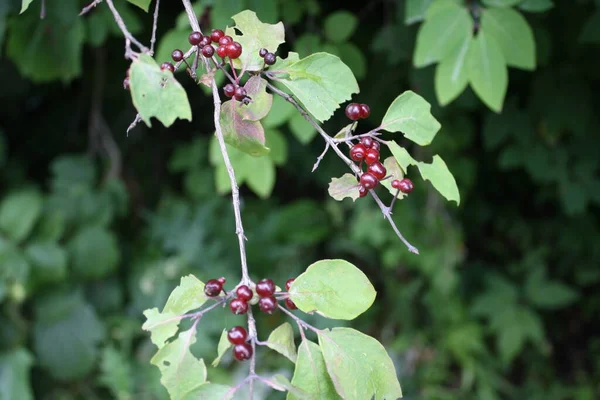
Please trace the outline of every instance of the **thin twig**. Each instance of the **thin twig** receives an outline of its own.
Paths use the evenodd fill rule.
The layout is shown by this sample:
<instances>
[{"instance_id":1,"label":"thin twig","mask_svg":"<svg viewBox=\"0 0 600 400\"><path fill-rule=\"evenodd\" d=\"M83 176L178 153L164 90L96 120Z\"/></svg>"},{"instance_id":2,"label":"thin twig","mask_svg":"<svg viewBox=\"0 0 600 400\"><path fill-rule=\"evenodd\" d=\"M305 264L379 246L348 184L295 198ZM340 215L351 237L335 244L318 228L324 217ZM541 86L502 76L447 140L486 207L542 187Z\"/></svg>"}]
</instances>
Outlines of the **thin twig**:
<instances>
[{"instance_id":1,"label":"thin twig","mask_svg":"<svg viewBox=\"0 0 600 400\"><path fill-rule=\"evenodd\" d=\"M372 137L372 138L381 142L386 142L375 137L382 134L381 133L376 131L371 131L366 133L358 135L350 136L338 139L332 138L332 140L336 143L345 143L365 137Z\"/></svg>"},{"instance_id":2,"label":"thin twig","mask_svg":"<svg viewBox=\"0 0 600 400\"><path fill-rule=\"evenodd\" d=\"M45 19L46 15L46 0L42 0L41 3L40 19Z\"/></svg>"},{"instance_id":3,"label":"thin twig","mask_svg":"<svg viewBox=\"0 0 600 400\"><path fill-rule=\"evenodd\" d=\"M139 50L145 53L149 53L149 49L140 42L130 33L125 24L122 18L116 9L114 5L112 0L105 0L108 5L119 28L125 37L127 45L126 46L126 58L132 58L132 54L130 42L139 48Z\"/></svg>"},{"instance_id":4,"label":"thin twig","mask_svg":"<svg viewBox=\"0 0 600 400\"><path fill-rule=\"evenodd\" d=\"M330 146L328 142L326 142L326 145L324 150L320 156L317 159L313 167L311 172L314 172L318 167L320 163L329 149Z\"/></svg>"},{"instance_id":5,"label":"thin twig","mask_svg":"<svg viewBox=\"0 0 600 400\"><path fill-rule=\"evenodd\" d=\"M82 16L89 12L91 9L95 7L103 1L104 0L93 0L88 6L84 7L80 13L79 12L79 16Z\"/></svg>"},{"instance_id":6,"label":"thin twig","mask_svg":"<svg viewBox=\"0 0 600 400\"><path fill-rule=\"evenodd\" d=\"M155 10L154 12L153 21L152 34L150 44L150 55L154 55L154 50L156 39L157 25L159 12L160 0L156 0Z\"/></svg>"},{"instance_id":7,"label":"thin twig","mask_svg":"<svg viewBox=\"0 0 600 400\"><path fill-rule=\"evenodd\" d=\"M267 81L267 87L274 93L282 97L294 106L302 115L320 134L323 138L332 148L337 154L355 174L360 175L361 173L360 168L348 158L337 146L337 144L331 136L327 134L308 112L295 100L295 98L280 90ZM390 209L384 205L373 189L369 190L369 192L373 197L380 208L384 216L388 221L399 238L407 247L410 252L417 254L419 254L418 249L408 242L400 232L391 216Z\"/></svg>"},{"instance_id":8,"label":"thin twig","mask_svg":"<svg viewBox=\"0 0 600 400\"><path fill-rule=\"evenodd\" d=\"M279 304L278 305L279 309L281 310L293 319L294 319L299 326L305 329L309 329L316 333L319 333L323 331L309 324L298 317Z\"/></svg>"}]
</instances>

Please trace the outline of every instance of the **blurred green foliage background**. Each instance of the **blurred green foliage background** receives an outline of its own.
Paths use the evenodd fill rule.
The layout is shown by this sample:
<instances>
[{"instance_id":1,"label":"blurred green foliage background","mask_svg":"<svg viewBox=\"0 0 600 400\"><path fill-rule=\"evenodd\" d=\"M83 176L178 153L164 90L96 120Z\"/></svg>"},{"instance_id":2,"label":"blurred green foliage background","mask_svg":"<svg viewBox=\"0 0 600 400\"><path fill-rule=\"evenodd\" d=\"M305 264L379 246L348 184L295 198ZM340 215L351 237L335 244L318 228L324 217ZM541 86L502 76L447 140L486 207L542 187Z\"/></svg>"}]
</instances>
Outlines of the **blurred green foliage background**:
<instances>
[{"instance_id":1,"label":"blurred green foliage background","mask_svg":"<svg viewBox=\"0 0 600 400\"><path fill-rule=\"evenodd\" d=\"M469 89L447 107L439 107L434 92L434 68L414 69L411 62L418 25L404 25L404 0L370 0L361 2L298 0L202 0L196 4L203 28L224 27L236 12L250 7L264 22L284 21L287 43L280 55L292 49L304 56L319 50L337 54L354 70L362 90L356 99L371 106L372 116L360 130L375 128L392 100L408 88L427 98L443 127L433 144L413 155L426 161L434 153L442 154L460 187L462 202L458 209L415 176L416 191L396 206L394 217L405 236L422 251L419 257L407 252L371 200L337 202L327 196L328 181L346 172L344 164L329 153L314 174L310 171L324 144L303 120L280 103L265 122L268 144L276 149L265 164L251 167L238 160L238 168L246 170L242 195L250 267L254 278L271 277L280 285L320 258L344 258L362 268L379 292L374 306L351 325L382 340L394 360L406 399L600 399L600 186L599 173L600 5L598 1L559 1L546 13L526 15L536 37L538 66L532 73L510 69L508 94L501 115L488 110ZM193 123L179 122L167 130L157 122L150 129L142 124L125 134L136 113L122 84L128 65L123 56L123 40L104 3L82 18L77 15L86 2L76 0L48 1L46 19L39 20L40 0L19 16L21 0L0 1L0 399L166 399L167 394L160 384L158 369L147 362L155 350L141 327L144 309L162 305L182 275L192 273L203 280L224 275L233 286L239 278L239 259L230 200L215 158L209 156L213 131L211 98L182 72L177 77L187 89L194 115ZM179 1L163 1L159 18L157 61L166 61L173 47L185 46L189 29ZM202 319L194 353L212 360L221 329L242 323L243 318L216 311ZM151 16L123 1L115 1L131 31L141 38L150 38ZM212 382L232 382L247 374L245 367L226 356L222 368L208 371ZM259 352L260 372L292 371L292 364L272 351ZM264 337L285 318L280 314L259 317L259 335ZM341 108L324 128L333 135L347 123ZM340 326L340 322L308 317L316 326ZM265 390L258 398L282 398Z\"/></svg>"}]
</instances>

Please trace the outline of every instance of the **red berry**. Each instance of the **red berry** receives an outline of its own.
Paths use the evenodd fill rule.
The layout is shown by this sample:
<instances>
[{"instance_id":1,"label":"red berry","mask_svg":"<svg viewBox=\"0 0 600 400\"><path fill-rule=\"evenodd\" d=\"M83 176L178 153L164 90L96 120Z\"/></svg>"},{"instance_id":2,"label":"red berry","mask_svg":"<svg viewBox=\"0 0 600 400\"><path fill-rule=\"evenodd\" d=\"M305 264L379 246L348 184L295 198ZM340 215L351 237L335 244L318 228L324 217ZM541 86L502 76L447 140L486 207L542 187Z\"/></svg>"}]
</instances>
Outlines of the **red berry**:
<instances>
[{"instance_id":1,"label":"red berry","mask_svg":"<svg viewBox=\"0 0 600 400\"><path fill-rule=\"evenodd\" d=\"M227 50L225 46L219 46L217 49L217 53L219 57L224 58L227 56Z\"/></svg>"},{"instance_id":2,"label":"red berry","mask_svg":"<svg viewBox=\"0 0 600 400\"><path fill-rule=\"evenodd\" d=\"M240 299L244 301L248 301L253 298L253 293L251 289L246 285L240 285L236 290L236 294L238 299Z\"/></svg>"},{"instance_id":3,"label":"red berry","mask_svg":"<svg viewBox=\"0 0 600 400\"><path fill-rule=\"evenodd\" d=\"M232 37L228 35L221 37L218 41L219 45L221 46L225 46L233 41Z\"/></svg>"},{"instance_id":4,"label":"red berry","mask_svg":"<svg viewBox=\"0 0 600 400\"><path fill-rule=\"evenodd\" d=\"M373 140L373 142L371 148L375 149L379 151L380 149L380 142L376 140Z\"/></svg>"},{"instance_id":5,"label":"red berry","mask_svg":"<svg viewBox=\"0 0 600 400\"><path fill-rule=\"evenodd\" d=\"M275 286L274 282L270 279L263 279L257 283L256 286L256 293L261 297L265 297L272 296L275 291Z\"/></svg>"},{"instance_id":6,"label":"red berry","mask_svg":"<svg viewBox=\"0 0 600 400\"><path fill-rule=\"evenodd\" d=\"M367 151L367 149L364 145L360 144L356 144L351 148L350 153L350 158L355 161L359 161L363 160Z\"/></svg>"},{"instance_id":7,"label":"red berry","mask_svg":"<svg viewBox=\"0 0 600 400\"><path fill-rule=\"evenodd\" d=\"M215 51L213 46L209 44L203 47L202 48L202 55L207 58L211 58L214 54Z\"/></svg>"},{"instance_id":8,"label":"red berry","mask_svg":"<svg viewBox=\"0 0 600 400\"><path fill-rule=\"evenodd\" d=\"M399 183L399 187L400 191L406 194L407 194L413 191L414 187L413 183L410 179L406 178L403 178Z\"/></svg>"},{"instance_id":9,"label":"red berry","mask_svg":"<svg viewBox=\"0 0 600 400\"><path fill-rule=\"evenodd\" d=\"M368 105L364 104L361 104L359 105L360 109L360 118L365 118L369 117L370 113L370 108Z\"/></svg>"},{"instance_id":10,"label":"red berry","mask_svg":"<svg viewBox=\"0 0 600 400\"><path fill-rule=\"evenodd\" d=\"M161 64L161 70L168 70L173 73L174 73L175 69L173 64L169 62L165 62Z\"/></svg>"},{"instance_id":11,"label":"red berry","mask_svg":"<svg viewBox=\"0 0 600 400\"><path fill-rule=\"evenodd\" d=\"M219 42L220 39L225 35L223 31L219 29L213 29L211 32L210 38L212 41L213 42Z\"/></svg>"},{"instance_id":12,"label":"red berry","mask_svg":"<svg viewBox=\"0 0 600 400\"><path fill-rule=\"evenodd\" d=\"M171 55L173 60L176 62L182 61L184 57L184 53L181 50L177 49L174 49Z\"/></svg>"},{"instance_id":13,"label":"red berry","mask_svg":"<svg viewBox=\"0 0 600 400\"><path fill-rule=\"evenodd\" d=\"M297 309L297 307L293 301L291 299L287 298L286 297L285 302L286 306L291 310L293 310Z\"/></svg>"},{"instance_id":14,"label":"red berry","mask_svg":"<svg viewBox=\"0 0 600 400\"><path fill-rule=\"evenodd\" d=\"M275 298L272 296L268 296L270 297L261 297L259 300L258 304L261 311L268 314L272 314L274 310L275 310L277 306L277 302Z\"/></svg>"},{"instance_id":15,"label":"red berry","mask_svg":"<svg viewBox=\"0 0 600 400\"><path fill-rule=\"evenodd\" d=\"M201 48L207 45L211 44L211 37L209 36L204 36L199 43L198 46Z\"/></svg>"},{"instance_id":16,"label":"red berry","mask_svg":"<svg viewBox=\"0 0 600 400\"><path fill-rule=\"evenodd\" d=\"M226 278L224 277L219 277L221 278L217 278L217 281L222 285L224 285L226 282Z\"/></svg>"},{"instance_id":17,"label":"red berry","mask_svg":"<svg viewBox=\"0 0 600 400\"><path fill-rule=\"evenodd\" d=\"M198 46L203 38L204 36L199 32L195 31L191 33L188 38L190 44L193 45Z\"/></svg>"},{"instance_id":18,"label":"red berry","mask_svg":"<svg viewBox=\"0 0 600 400\"><path fill-rule=\"evenodd\" d=\"M370 165L374 163L379 161L380 154L378 150L371 148L369 149L368 149L365 155L365 160L368 165Z\"/></svg>"},{"instance_id":19,"label":"red berry","mask_svg":"<svg viewBox=\"0 0 600 400\"><path fill-rule=\"evenodd\" d=\"M215 279L210 279L212 280L207 281L205 285L204 290L205 294L209 297L215 297L219 295L221 293L223 284L219 282L219 281Z\"/></svg>"},{"instance_id":20,"label":"red berry","mask_svg":"<svg viewBox=\"0 0 600 400\"><path fill-rule=\"evenodd\" d=\"M236 299L232 299L229 305L232 312L237 315L247 313L249 307L247 302L241 299L237 298Z\"/></svg>"},{"instance_id":21,"label":"red berry","mask_svg":"<svg viewBox=\"0 0 600 400\"><path fill-rule=\"evenodd\" d=\"M130 82L129 77L126 77L123 82L123 87L125 90L129 90L130 86Z\"/></svg>"},{"instance_id":22,"label":"red berry","mask_svg":"<svg viewBox=\"0 0 600 400\"><path fill-rule=\"evenodd\" d=\"M355 121L359 119L361 111L358 103L352 103L348 104L345 110L345 113L347 117L351 120Z\"/></svg>"},{"instance_id":23,"label":"red berry","mask_svg":"<svg viewBox=\"0 0 600 400\"><path fill-rule=\"evenodd\" d=\"M361 140L361 144L362 144L368 149L369 149L373 146L374 140L370 137L366 136L368 137L363 137Z\"/></svg>"},{"instance_id":24,"label":"red berry","mask_svg":"<svg viewBox=\"0 0 600 400\"><path fill-rule=\"evenodd\" d=\"M381 162L375 162L368 167L367 172L371 173L374 176L379 180L382 180L386 175L387 171L386 169Z\"/></svg>"},{"instance_id":25,"label":"red berry","mask_svg":"<svg viewBox=\"0 0 600 400\"><path fill-rule=\"evenodd\" d=\"M227 53L230 59L235 59L239 58L242 53L242 46L240 43L236 42L232 42L226 45Z\"/></svg>"},{"instance_id":26,"label":"red berry","mask_svg":"<svg viewBox=\"0 0 600 400\"><path fill-rule=\"evenodd\" d=\"M266 65L272 65L276 63L276 55L273 53L268 52L264 57L264 61Z\"/></svg>"},{"instance_id":27,"label":"red berry","mask_svg":"<svg viewBox=\"0 0 600 400\"><path fill-rule=\"evenodd\" d=\"M269 51L265 48L261 48L259 51L259 56L262 58L266 57L265 56L268 52Z\"/></svg>"},{"instance_id":28,"label":"red berry","mask_svg":"<svg viewBox=\"0 0 600 400\"><path fill-rule=\"evenodd\" d=\"M241 326L235 326L228 331L227 336L230 343L235 345L244 343L246 341L247 337L247 331Z\"/></svg>"},{"instance_id":29,"label":"red berry","mask_svg":"<svg viewBox=\"0 0 600 400\"><path fill-rule=\"evenodd\" d=\"M238 86L235 90L234 97L236 100L241 101L247 96L247 93L244 87Z\"/></svg>"},{"instance_id":30,"label":"red berry","mask_svg":"<svg viewBox=\"0 0 600 400\"><path fill-rule=\"evenodd\" d=\"M244 343L240 344L236 344L234 347L233 352L233 356L239 361L243 361L247 360L251 358L253 353L252 346L248 343Z\"/></svg>"},{"instance_id":31,"label":"red berry","mask_svg":"<svg viewBox=\"0 0 600 400\"><path fill-rule=\"evenodd\" d=\"M286 290L288 290L288 292L290 288L292 283L295 281L295 278L291 278L287 280L285 286Z\"/></svg>"},{"instance_id":32,"label":"red berry","mask_svg":"<svg viewBox=\"0 0 600 400\"><path fill-rule=\"evenodd\" d=\"M359 185L359 198L365 197L368 193L368 189L366 189L363 185Z\"/></svg>"},{"instance_id":33,"label":"red berry","mask_svg":"<svg viewBox=\"0 0 600 400\"><path fill-rule=\"evenodd\" d=\"M360 183L364 188L368 190L372 189L377 185L378 181L378 180L375 176L368 172L366 172L361 175L360 179Z\"/></svg>"},{"instance_id":34,"label":"red berry","mask_svg":"<svg viewBox=\"0 0 600 400\"><path fill-rule=\"evenodd\" d=\"M396 179L392 181L391 186L396 189L400 189L400 180Z\"/></svg>"}]
</instances>

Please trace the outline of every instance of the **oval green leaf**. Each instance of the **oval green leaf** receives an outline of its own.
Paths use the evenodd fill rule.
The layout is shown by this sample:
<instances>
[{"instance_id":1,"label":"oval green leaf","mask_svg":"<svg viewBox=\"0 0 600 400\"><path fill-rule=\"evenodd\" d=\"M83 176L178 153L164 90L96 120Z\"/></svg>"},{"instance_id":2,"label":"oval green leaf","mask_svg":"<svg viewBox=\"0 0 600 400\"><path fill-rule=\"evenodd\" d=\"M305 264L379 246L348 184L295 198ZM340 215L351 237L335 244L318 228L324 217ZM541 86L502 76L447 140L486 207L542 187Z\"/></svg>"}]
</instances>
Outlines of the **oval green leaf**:
<instances>
[{"instance_id":1,"label":"oval green leaf","mask_svg":"<svg viewBox=\"0 0 600 400\"><path fill-rule=\"evenodd\" d=\"M298 388L311 395L313 399L337 399L339 398L329 376L320 347L316 344L308 340L303 340L298 350L298 355L294 372L291 383ZM299 397L290 392L287 396L287 400L299 400Z\"/></svg>"},{"instance_id":2,"label":"oval green leaf","mask_svg":"<svg viewBox=\"0 0 600 400\"><path fill-rule=\"evenodd\" d=\"M270 348L278 352L288 358L290 361L295 362L297 357L296 348L294 341L294 332L292 327L287 321L272 331L267 340L266 345Z\"/></svg>"}]
</instances>

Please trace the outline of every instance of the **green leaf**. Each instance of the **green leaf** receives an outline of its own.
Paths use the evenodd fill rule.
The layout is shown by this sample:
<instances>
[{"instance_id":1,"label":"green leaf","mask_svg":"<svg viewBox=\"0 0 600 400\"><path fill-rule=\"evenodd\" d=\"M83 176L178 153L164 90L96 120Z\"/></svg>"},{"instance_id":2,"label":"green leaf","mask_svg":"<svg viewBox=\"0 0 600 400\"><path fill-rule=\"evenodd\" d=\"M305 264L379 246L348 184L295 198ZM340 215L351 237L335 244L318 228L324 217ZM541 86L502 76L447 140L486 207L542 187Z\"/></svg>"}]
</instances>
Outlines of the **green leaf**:
<instances>
[{"instance_id":1,"label":"green leaf","mask_svg":"<svg viewBox=\"0 0 600 400\"><path fill-rule=\"evenodd\" d=\"M73 271L79 276L88 279L97 279L108 275L117 268L120 258L120 254L115 234L99 226L90 226L82 229L72 238L68 245L69 254Z\"/></svg>"},{"instance_id":2,"label":"green leaf","mask_svg":"<svg viewBox=\"0 0 600 400\"><path fill-rule=\"evenodd\" d=\"M409 25L424 20L426 9L432 4L433 0L406 0L405 5L405 15L404 24Z\"/></svg>"},{"instance_id":3,"label":"green leaf","mask_svg":"<svg viewBox=\"0 0 600 400\"><path fill-rule=\"evenodd\" d=\"M376 399L374 400L395 399L402 397L402 393L394 365L384 347L376 339L350 328L335 328L331 330L323 330L318 335L319 342L329 374L338 394L344 399L353 400Z\"/></svg>"},{"instance_id":4,"label":"green leaf","mask_svg":"<svg viewBox=\"0 0 600 400\"><path fill-rule=\"evenodd\" d=\"M300 100L308 111L318 120L322 122L330 118L341 103L351 98L352 93L359 93L359 87L351 70L337 57L326 53L315 53L281 69L281 72L288 74L290 78L282 78L281 82Z\"/></svg>"},{"instance_id":5,"label":"green leaf","mask_svg":"<svg viewBox=\"0 0 600 400\"><path fill-rule=\"evenodd\" d=\"M133 103L143 121L150 127L151 123L151 117L156 117L164 126L169 127L178 119L192 120L191 108L185 90L169 71L162 71L152 57L142 53L131 65L130 72L130 89Z\"/></svg>"},{"instance_id":6,"label":"green leaf","mask_svg":"<svg viewBox=\"0 0 600 400\"><path fill-rule=\"evenodd\" d=\"M226 30L226 34L231 36L234 41L238 41L243 47L242 55L238 59L234 60L234 66L238 69L243 69L247 71L258 71L262 69L264 62L258 53L261 48L266 48L272 52L276 52L279 45L285 42L285 33L283 23L269 24L262 23L257 17L254 11L245 10L231 17L236 23L235 28L229 27ZM235 29L240 31L242 35L237 35Z\"/></svg>"},{"instance_id":7,"label":"green leaf","mask_svg":"<svg viewBox=\"0 0 600 400\"><path fill-rule=\"evenodd\" d=\"M176 339L158 350L150 362L161 370L161 382L170 394L172 400L180 400L188 393L196 389L206 382L207 378L207 371L203 359L197 359L190 351L190 345L196 342L196 329L194 325L191 329L181 332Z\"/></svg>"},{"instance_id":8,"label":"green leaf","mask_svg":"<svg viewBox=\"0 0 600 400\"><path fill-rule=\"evenodd\" d=\"M243 120L256 121L263 119L270 111L273 101L273 95L266 92L266 80L257 75L250 77L244 86L248 95L252 100L251 104L245 105L241 104L238 110Z\"/></svg>"},{"instance_id":9,"label":"green leaf","mask_svg":"<svg viewBox=\"0 0 600 400\"><path fill-rule=\"evenodd\" d=\"M296 365L291 383L298 388L311 395L315 399L337 399L339 398L329 376L320 347L311 341L303 340L298 350L298 356L296 361ZM294 400L303 398L297 396L292 393L288 393L287 400Z\"/></svg>"},{"instance_id":10,"label":"green leaf","mask_svg":"<svg viewBox=\"0 0 600 400\"><path fill-rule=\"evenodd\" d=\"M53 283L65 280L67 273L67 256L65 250L55 243L51 242L37 242L29 245L25 250L25 254L32 268L32 276L37 284Z\"/></svg>"},{"instance_id":11,"label":"green leaf","mask_svg":"<svg viewBox=\"0 0 600 400\"><path fill-rule=\"evenodd\" d=\"M393 188L391 184L393 180L401 180L404 176L404 172L399 164L395 158L396 157L388 157L384 160L383 164L386 169L387 173L386 175L391 176L389 179L384 180L380 182L392 195L396 195L398 192L398 199L401 199L407 195L397 189Z\"/></svg>"},{"instance_id":12,"label":"green leaf","mask_svg":"<svg viewBox=\"0 0 600 400\"><path fill-rule=\"evenodd\" d=\"M363 52L359 47L349 41L348 43L344 43L337 46L338 54L342 61L352 70L354 74L357 79L362 79L366 76L367 70L367 60Z\"/></svg>"},{"instance_id":13,"label":"green leaf","mask_svg":"<svg viewBox=\"0 0 600 400\"><path fill-rule=\"evenodd\" d=\"M81 379L94 369L98 355L98 345L104 337L104 326L97 316L93 308L79 296L56 296L46 300L42 307L38 308L36 321L33 327L33 344L37 358L37 362L43 367L56 379L62 381L68 381Z\"/></svg>"},{"instance_id":14,"label":"green leaf","mask_svg":"<svg viewBox=\"0 0 600 400\"><path fill-rule=\"evenodd\" d=\"M344 10L340 10L328 15L324 22L324 29L325 37L334 43L341 43L347 41L355 31L359 21L357 17L351 12Z\"/></svg>"},{"instance_id":15,"label":"green leaf","mask_svg":"<svg viewBox=\"0 0 600 400\"><path fill-rule=\"evenodd\" d=\"M525 293L527 297L532 304L540 308L552 310L559 309L569 305L579 298L579 293L567 285L561 282L548 280L546 276L546 272L543 268L539 268L530 273L525 285Z\"/></svg>"},{"instance_id":16,"label":"green leaf","mask_svg":"<svg viewBox=\"0 0 600 400\"><path fill-rule=\"evenodd\" d=\"M554 7L553 0L524 0L519 4L519 8L525 11L537 13L545 12Z\"/></svg>"},{"instance_id":17,"label":"green leaf","mask_svg":"<svg viewBox=\"0 0 600 400\"><path fill-rule=\"evenodd\" d=\"M406 149L400 146L396 142L388 141L387 144L394 157L406 175L408 166L417 164L417 161L412 158Z\"/></svg>"},{"instance_id":18,"label":"green leaf","mask_svg":"<svg viewBox=\"0 0 600 400\"><path fill-rule=\"evenodd\" d=\"M494 38L488 36L485 29L481 29L471 45L468 57L467 63L470 85L478 96L489 108L498 113L502 110L505 95L507 90L508 82L508 74L505 60L501 49Z\"/></svg>"},{"instance_id":19,"label":"green leaf","mask_svg":"<svg viewBox=\"0 0 600 400\"><path fill-rule=\"evenodd\" d=\"M451 2L449 6L444 8L432 15L428 15L425 21L419 30L416 41L416 45L413 58L413 65L418 68L427 66L442 60L451 55L472 35L473 21L466 8Z\"/></svg>"},{"instance_id":20,"label":"green leaf","mask_svg":"<svg viewBox=\"0 0 600 400\"><path fill-rule=\"evenodd\" d=\"M275 166L272 159L268 157L255 157L247 156L245 162L246 168L248 168L246 175L246 183L258 196L264 199L270 196L274 188L276 176L275 173Z\"/></svg>"},{"instance_id":21,"label":"green leaf","mask_svg":"<svg viewBox=\"0 0 600 400\"><path fill-rule=\"evenodd\" d=\"M283 391L287 391L292 394L298 398L303 399L311 399L308 393L307 393L291 384L288 379L284 376L280 374L276 374L266 381L264 382L271 387L276 390Z\"/></svg>"},{"instance_id":22,"label":"green leaf","mask_svg":"<svg viewBox=\"0 0 600 400\"><path fill-rule=\"evenodd\" d=\"M248 0L248 6L247 8L256 12L259 19L266 22L271 23L275 23L279 21L279 2L276 0Z\"/></svg>"},{"instance_id":23,"label":"green leaf","mask_svg":"<svg viewBox=\"0 0 600 400\"><path fill-rule=\"evenodd\" d=\"M430 144L442 125L432 116L430 111L431 107L429 103L417 94L411 91L406 91L395 99L388 109L379 128L391 132L402 132L406 138L422 146Z\"/></svg>"},{"instance_id":24,"label":"green leaf","mask_svg":"<svg viewBox=\"0 0 600 400\"><path fill-rule=\"evenodd\" d=\"M329 184L328 191L329 195L334 199L340 201L347 197L351 198L354 201L359 198L359 185L355 176L349 173L345 173L342 177L338 178L333 178Z\"/></svg>"},{"instance_id":25,"label":"green leaf","mask_svg":"<svg viewBox=\"0 0 600 400\"><path fill-rule=\"evenodd\" d=\"M128 2L137 6L143 10L147 12L148 12L149 6L152 0L127 0Z\"/></svg>"},{"instance_id":26,"label":"green leaf","mask_svg":"<svg viewBox=\"0 0 600 400\"><path fill-rule=\"evenodd\" d=\"M207 298L204 293L204 284L193 275L189 275L181 278L180 285L173 290L168 299L161 313L156 308L145 310L144 313L147 319L141 328L151 332L151 340L159 349L163 347L166 341L174 335L177 331L181 316L192 310L199 308L206 302Z\"/></svg>"},{"instance_id":27,"label":"green leaf","mask_svg":"<svg viewBox=\"0 0 600 400\"><path fill-rule=\"evenodd\" d=\"M482 0L485 5L491 7L511 7L516 5L520 3L522 0Z\"/></svg>"},{"instance_id":28,"label":"green leaf","mask_svg":"<svg viewBox=\"0 0 600 400\"><path fill-rule=\"evenodd\" d=\"M23 284L26 282L30 274L30 266L19 247L7 241L0 236L0 282L15 282Z\"/></svg>"},{"instance_id":29,"label":"green leaf","mask_svg":"<svg viewBox=\"0 0 600 400\"><path fill-rule=\"evenodd\" d=\"M460 202L460 196L455 179L445 163L439 155L435 155L431 164L420 162L417 165L423 179L425 180L429 180L437 191L449 201L455 201L459 206Z\"/></svg>"},{"instance_id":30,"label":"green leaf","mask_svg":"<svg viewBox=\"0 0 600 400\"><path fill-rule=\"evenodd\" d=\"M291 131L301 144L305 145L311 142L318 133L315 127L308 122L300 113L295 113L289 121L289 126Z\"/></svg>"},{"instance_id":31,"label":"green leaf","mask_svg":"<svg viewBox=\"0 0 600 400\"><path fill-rule=\"evenodd\" d=\"M532 30L524 17L519 12L509 8L497 8L484 11L482 14L481 25L484 30L486 35L495 39L502 51L507 65L526 70L533 70L536 66L536 56L535 41Z\"/></svg>"},{"instance_id":32,"label":"green leaf","mask_svg":"<svg viewBox=\"0 0 600 400\"><path fill-rule=\"evenodd\" d=\"M229 100L222 104L220 118L221 126L224 138L227 143L246 153L256 157L259 157L269 153L270 149L265 146L265 137L264 130L260 122L256 121L244 120L239 110L244 107L239 101Z\"/></svg>"},{"instance_id":33,"label":"green leaf","mask_svg":"<svg viewBox=\"0 0 600 400\"><path fill-rule=\"evenodd\" d=\"M271 150L269 156L273 161L275 165L279 166L283 165L287 161L288 155L288 148L286 139L280 131L275 129L267 129L265 132L266 144Z\"/></svg>"},{"instance_id":34,"label":"green leaf","mask_svg":"<svg viewBox=\"0 0 600 400\"><path fill-rule=\"evenodd\" d=\"M22 0L22 4L21 8L20 13L21 14L28 9L28 8L33 1L34 0Z\"/></svg>"},{"instance_id":35,"label":"green leaf","mask_svg":"<svg viewBox=\"0 0 600 400\"><path fill-rule=\"evenodd\" d=\"M436 95L440 105L444 106L448 104L458 97L464 90L467 86L468 82L468 69L466 65L467 57L473 39L470 35L459 48L452 54L443 59L438 65L436 69L435 80L435 87Z\"/></svg>"},{"instance_id":36,"label":"green leaf","mask_svg":"<svg viewBox=\"0 0 600 400\"><path fill-rule=\"evenodd\" d=\"M110 345L103 350L100 366L101 375L99 377L99 382L109 389L116 399L122 399L131 398L132 394L134 378L130 360L122 353Z\"/></svg>"},{"instance_id":37,"label":"green leaf","mask_svg":"<svg viewBox=\"0 0 600 400\"><path fill-rule=\"evenodd\" d=\"M23 241L30 233L41 212L43 200L39 192L32 190L23 190L9 194L5 197L0 204L0 231L9 238L17 242Z\"/></svg>"},{"instance_id":38,"label":"green leaf","mask_svg":"<svg viewBox=\"0 0 600 400\"><path fill-rule=\"evenodd\" d=\"M288 358L290 361L295 362L297 357L296 348L294 341L294 332L292 327L287 321L272 331L267 340L266 345L270 348L278 352Z\"/></svg>"},{"instance_id":39,"label":"green leaf","mask_svg":"<svg viewBox=\"0 0 600 400\"><path fill-rule=\"evenodd\" d=\"M315 311L327 318L348 320L352 320L364 312L373 304L376 294L375 290L364 273L352 264L344 260L320 260L309 266L306 271L297 277L289 291L290 297L299 309L307 313Z\"/></svg>"},{"instance_id":40,"label":"green leaf","mask_svg":"<svg viewBox=\"0 0 600 400\"><path fill-rule=\"evenodd\" d=\"M297 110L287 101L279 96L274 96L272 106L267 116L261 121L264 127L267 128L279 127L288 121L294 114Z\"/></svg>"},{"instance_id":41,"label":"green leaf","mask_svg":"<svg viewBox=\"0 0 600 400\"><path fill-rule=\"evenodd\" d=\"M232 347L232 344L229 342L227 333L227 329L223 329L217 347L217 352L218 354L211 364L212 367L217 367L221 361L222 357L224 356L228 349Z\"/></svg>"},{"instance_id":42,"label":"green leaf","mask_svg":"<svg viewBox=\"0 0 600 400\"><path fill-rule=\"evenodd\" d=\"M227 400L231 398L231 395L228 395L232 387L220 384L208 383L204 383L195 389L183 395L182 400L211 400L216 399L223 400Z\"/></svg>"},{"instance_id":43,"label":"green leaf","mask_svg":"<svg viewBox=\"0 0 600 400\"><path fill-rule=\"evenodd\" d=\"M33 363L33 357L25 348L17 348L0 353L0 399L7 399L32 400L34 397L31 389L30 374L30 370Z\"/></svg>"}]
</instances>

